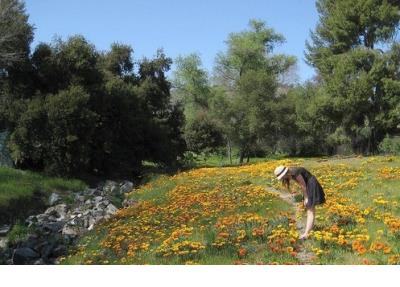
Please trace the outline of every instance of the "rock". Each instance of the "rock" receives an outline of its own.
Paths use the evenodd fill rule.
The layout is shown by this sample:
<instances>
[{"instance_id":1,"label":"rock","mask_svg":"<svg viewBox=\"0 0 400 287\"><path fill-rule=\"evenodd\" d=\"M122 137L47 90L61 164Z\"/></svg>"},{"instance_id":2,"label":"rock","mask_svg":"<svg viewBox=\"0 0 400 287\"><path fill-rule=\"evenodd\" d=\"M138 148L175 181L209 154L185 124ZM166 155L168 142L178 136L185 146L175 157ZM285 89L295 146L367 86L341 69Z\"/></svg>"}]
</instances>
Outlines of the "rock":
<instances>
[{"instance_id":1,"label":"rock","mask_svg":"<svg viewBox=\"0 0 400 287\"><path fill-rule=\"evenodd\" d=\"M85 196L81 195L76 195L75 198L75 202L82 203L86 202L85 201Z\"/></svg>"},{"instance_id":2,"label":"rock","mask_svg":"<svg viewBox=\"0 0 400 287\"><path fill-rule=\"evenodd\" d=\"M104 193L102 189L96 189L94 190L92 195L96 196L100 196L104 195Z\"/></svg>"},{"instance_id":3,"label":"rock","mask_svg":"<svg viewBox=\"0 0 400 287\"><path fill-rule=\"evenodd\" d=\"M93 204L91 200L89 199L84 202L86 203L84 203L86 208L92 208L93 206Z\"/></svg>"},{"instance_id":4,"label":"rock","mask_svg":"<svg viewBox=\"0 0 400 287\"><path fill-rule=\"evenodd\" d=\"M24 247L29 248L35 250L37 250L37 246L40 245L40 241L39 236L38 234L30 234L26 240L27 241L24 241L20 247Z\"/></svg>"},{"instance_id":5,"label":"rock","mask_svg":"<svg viewBox=\"0 0 400 287\"><path fill-rule=\"evenodd\" d=\"M94 207L93 210L102 210L107 206L102 203L104 202L97 202Z\"/></svg>"},{"instance_id":6,"label":"rock","mask_svg":"<svg viewBox=\"0 0 400 287\"><path fill-rule=\"evenodd\" d=\"M101 196L98 196L94 197L94 203L98 203L102 201L103 199L103 197Z\"/></svg>"},{"instance_id":7,"label":"rock","mask_svg":"<svg viewBox=\"0 0 400 287\"><path fill-rule=\"evenodd\" d=\"M102 217L103 215L103 209L97 208L92 209L92 212L91 212L94 217Z\"/></svg>"},{"instance_id":8,"label":"rock","mask_svg":"<svg viewBox=\"0 0 400 287\"><path fill-rule=\"evenodd\" d=\"M4 225L0 227L0 236L6 236L10 230L11 226L9 225Z\"/></svg>"},{"instance_id":9,"label":"rock","mask_svg":"<svg viewBox=\"0 0 400 287\"><path fill-rule=\"evenodd\" d=\"M45 222L48 222L48 217L50 217L46 214L40 214L36 216L36 221L37 219L36 223L38 224L41 224Z\"/></svg>"},{"instance_id":10,"label":"rock","mask_svg":"<svg viewBox=\"0 0 400 287\"><path fill-rule=\"evenodd\" d=\"M47 263L41 258L39 259L34 262L33 261L33 265L44 265Z\"/></svg>"},{"instance_id":11,"label":"rock","mask_svg":"<svg viewBox=\"0 0 400 287\"><path fill-rule=\"evenodd\" d=\"M30 248L26 247L22 247L24 248L18 248L14 250L12 257L12 262L17 265L26 264L33 260L37 259L40 257L39 254Z\"/></svg>"},{"instance_id":12,"label":"rock","mask_svg":"<svg viewBox=\"0 0 400 287\"><path fill-rule=\"evenodd\" d=\"M95 188L86 188L83 193L90 196L94 195L94 193L98 190Z\"/></svg>"},{"instance_id":13,"label":"rock","mask_svg":"<svg viewBox=\"0 0 400 287\"><path fill-rule=\"evenodd\" d=\"M110 203L106 208L106 210L105 208L106 214L110 215L115 214L118 210L114 205Z\"/></svg>"},{"instance_id":14,"label":"rock","mask_svg":"<svg viewBox=\"0 0 400 287\"><path fill-rule=\"evenodd\" d=\"M56 205L55 204L60 202L62 198L61 197L59 194L53 192L50 196L48 201L50 206Z\"/></svg>"},{"instance_id":15,"label":"rock","mask_svg":"<svg viewBox=\"0 0 400 287\"><path fill-rule=\"evenodd\" d=\"M72 237L74 238L75 237L79 234L79 232L78 228L72 226L66 225L65 225L62 230L62 234L65 236Z\"/></svg>"},{"instance_id":16,"label":"rock","mask_svg":"<svg viewBox=\"0 0 400 287\"><path fill-rule=\"evenodd\" d=\"M34 224L38 222L37 217L34 215L32 215L28 217L25 221L28 225L28 227L30 227Z\"/></svg>"},{"instance_id":17,"label":"rock","mask_svg":"<svg viewBox=\"0 0 400 287\"><path fill-rule=\"evenodd\" d=\"M84 227L84 218L80 217L77 217L71 221L67 224L72 225L79 227Z\"/></svg>"},{"instance_id":18,"label":"rock","mask_svg":"<svg viewBox=\"0 0 400 287\"><path fill-rule=\"evenodd\" d=\"M67 214L67 205L65 204L60 204L49 208L45 211L45 214L49 216L54 216L58 219L57 220L64 220Z\"/></svg>"},{"instance_id":19,"label":"rock","mask_svg":"<svg viewBox=\"0 0 400 287\"><path fill-rule=\"evenodd\" d=\"M103 186L102 191L103 189L103 193L110 195L111 194L117 194L119 191L119 186L116 182L109 180L107 180Z\"/></svg>"},{"instance_id":20,"label":"rock","mask_svg":"<svg viewBox=\"0 0 400 287\"><path fill-rule=\"evenodd\" d=\"M62 221L47 223L46 223L42 225L42 229L51 233L57 233L61 231L62 230L65 223L66 222L62 220Z\"/></svg>"},{"instance_id":21,"label":"rock","mask_svg":"<svg viewBox=\"0 0 400 287\"><path fill-rule=\"evenodd\" d=\"M37 248L36 250L40 250L41 257L44 258L48 258L51 254L54 248L54 244L47 242L42 242Z\"/></svg>"},{"instance_id":22,"label":"rock","mask_svg":"<svg viewBox=\"0 0 400 287\"><path fill-rule=\"evenodd\" d=\"M138 203L136 202L138 201L131 199L124 199L124 201L122 203L123 207L127 207L132 206Z\"/></svg>"},{"instance_id":23,"label":"rock","mask_svg":"<svg viewBox=\"0 0 400 287\"><path fill-rule=\"evenodd\" d=\"M94 225L96 223L96 219L93 216L89 215L85 217L84 220L84 228L89 228L89 226Z\"/></svg>"},{"instance_id":24,"label":"rock","mask_svg":"<svg viewBox=\"0 0 400 287\"><path fill-rule=\"evenodd\" d=\"M133 183L129 181L125 181L122 186L121 186L119 190L121 194L122 194L132 191L133 187Z\"/></svg>"},{"instance_id":25,"label":"rock","mask_svg":"<svg viewBox=\"0 0 400 287\"><path fill-rule=\"evenodd\" d=\"M52 254L53 257L59 257L67 253L67 247L64 245L61 245L57 246L57 247L53 249Z\"/></svg>"},{"instance_id":26,"label":"rock","mask_svg":"<svg viewBox=\"0 0 400 287\"><path fill-rule=\"evenodd\" d=\"M0 249L5 249L7 247L8 243L8 240L5 236L4 238L0 238Z\"/></svg>"}]
</instances>

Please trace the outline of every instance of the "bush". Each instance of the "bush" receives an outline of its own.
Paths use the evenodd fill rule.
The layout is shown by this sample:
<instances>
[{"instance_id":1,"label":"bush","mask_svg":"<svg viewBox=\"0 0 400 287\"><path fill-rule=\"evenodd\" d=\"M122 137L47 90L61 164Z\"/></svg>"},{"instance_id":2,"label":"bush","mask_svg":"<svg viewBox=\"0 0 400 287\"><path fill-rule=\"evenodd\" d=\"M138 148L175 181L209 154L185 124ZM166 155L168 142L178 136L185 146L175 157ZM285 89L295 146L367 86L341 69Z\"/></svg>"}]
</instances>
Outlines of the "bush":
<instances>
[{"instance_id":1,"label":"bush","mask_svg":"<svg viewBox=\"0 0 400 287\"><path fill-rule=\"evenodd\" d=\"M378 147L379 152L384 154L388 154L399 155L400 153L400 137L389 137L389 135L386 135L386 136L381 142Z\"/></svg>"},{"instance_id":2,"label":"bush","mask_svg":"<svg viewBox=\"0 0 400 287\"><path fill-rule=\"evenodd\" d=\"M18 223L14 225L8 235L9 244L14 245L15 245L19 242L26 240L30 230L27 226L20 223Z\"/></svg>"},{"instance_id":3,"label":"bush","mask_svg":"<svg viewBox=\"0 0 400 287\"><path fill-rule=\"evenodd\" d=\"M55 95L49 95L45 97L37 97L28 102L26 111L22 115L11 137L10 145L13 156L22 166L39 169L43 169L49 173L54 174L74 174L88 169L90 152L89 148L92 135L96 126L96 121L97 115L88 109L88 105L89 95L85 93L82 87L76 86L72 86L67 90L62 91Z\"/></svg>"},{"instance_id":4,"label":"bush","mask_svg":"<svg viewBox=\"0 0 400 287\"><path fill-rule=\"evenodd\" d=\"M215 123L205 114L199 114L195 119L188 123L185 129L185 139L189 150L200 153L201 152L207 153L216 152L224 143L223 137L221 132Z\"/></svg>"}]
</instances>

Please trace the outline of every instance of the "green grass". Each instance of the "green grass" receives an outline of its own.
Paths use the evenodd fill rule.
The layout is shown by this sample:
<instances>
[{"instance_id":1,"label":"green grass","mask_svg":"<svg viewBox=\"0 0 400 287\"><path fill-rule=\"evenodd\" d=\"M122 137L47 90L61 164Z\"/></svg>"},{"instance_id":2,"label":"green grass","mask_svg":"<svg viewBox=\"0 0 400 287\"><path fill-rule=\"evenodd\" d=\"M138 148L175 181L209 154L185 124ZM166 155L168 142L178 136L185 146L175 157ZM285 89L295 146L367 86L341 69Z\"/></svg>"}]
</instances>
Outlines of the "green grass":
<instances>
[{"instance_id":1,"label":"green grass","mask_svg":"<svg viewBox=\"0 0 400 287\"><path fill-rule=\"evenodd\" d=\"M21 241L25 240L27 238L30 229L25 225L20 223L18 223L14 225L11 230L7 235L8 241L9 239L9 244L14 245Z\"/></svg>"},{"instance_id":2,"label":"green grass","mask_svg":"<svg viewBox=\"0 0 400 287\"><path fill-rule=\"evenodd\" d=\"M39 173L14 169L4 167L0 167L0 223L5 223L22 219L27 215L44 208L46 206L48 196L53 192L57 192L67 200L70 200L74 192L82 190L86 187L86 184L80 180L46 176Z\"/></svg>"}]
</instances>

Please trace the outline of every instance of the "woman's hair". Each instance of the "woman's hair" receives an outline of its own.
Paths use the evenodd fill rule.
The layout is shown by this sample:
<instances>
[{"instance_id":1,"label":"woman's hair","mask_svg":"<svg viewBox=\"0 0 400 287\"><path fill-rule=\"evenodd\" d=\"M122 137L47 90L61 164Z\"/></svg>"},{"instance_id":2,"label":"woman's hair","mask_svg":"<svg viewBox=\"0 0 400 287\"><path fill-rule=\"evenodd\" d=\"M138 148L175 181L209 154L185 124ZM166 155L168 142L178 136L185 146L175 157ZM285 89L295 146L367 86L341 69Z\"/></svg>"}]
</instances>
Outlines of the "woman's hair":
<instances>
[{"instance_id":1,"label":"woman's hair","mask_svg":"<svg viewBox=\"0 0 400 287\"><path fill-rule=\"evenodd\" d=\"M286 187L289 191L290 189L290 167L288 171L282 180L282 185Z\"/></svg>"},{"instance_id":2,"label":"woman's hair","mask_svg":"<svg viewBox=\"0 0 400 287\"><path fill-rule=\"evenodd\" d=\"M289 191L290 187L290 181L289 177L285 177L287 178L282 179L282 185L285 186Z\"/></svg>"}]
</instances>

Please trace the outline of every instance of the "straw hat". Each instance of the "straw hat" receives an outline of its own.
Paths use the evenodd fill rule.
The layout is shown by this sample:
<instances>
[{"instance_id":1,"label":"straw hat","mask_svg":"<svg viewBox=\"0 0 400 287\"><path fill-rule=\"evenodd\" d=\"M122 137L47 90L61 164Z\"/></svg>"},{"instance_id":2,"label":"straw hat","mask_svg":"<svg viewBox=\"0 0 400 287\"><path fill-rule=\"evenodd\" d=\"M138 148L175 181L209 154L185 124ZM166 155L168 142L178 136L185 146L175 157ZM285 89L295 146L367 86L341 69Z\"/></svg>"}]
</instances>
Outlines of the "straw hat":
<instances>
[{"instance_id":1,"label":"straw hat","mask_svg":"<svg viewBox=\"0 0 400 287\"><path fill-rule=\"evenodd\" d=\"M288 167L282 166L278 166L274 171L274 173L278 180L281 180L283 176L287 173L288 169Z\"/></svg>"}]
</instances>

